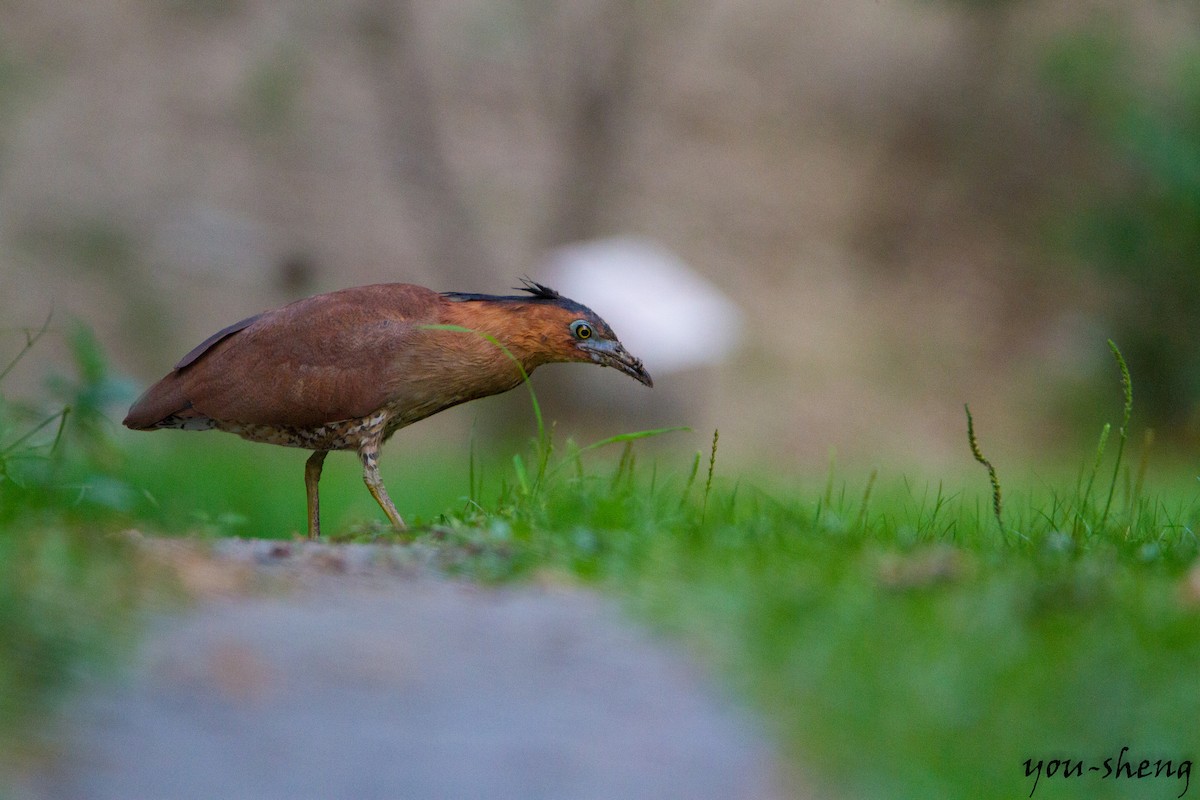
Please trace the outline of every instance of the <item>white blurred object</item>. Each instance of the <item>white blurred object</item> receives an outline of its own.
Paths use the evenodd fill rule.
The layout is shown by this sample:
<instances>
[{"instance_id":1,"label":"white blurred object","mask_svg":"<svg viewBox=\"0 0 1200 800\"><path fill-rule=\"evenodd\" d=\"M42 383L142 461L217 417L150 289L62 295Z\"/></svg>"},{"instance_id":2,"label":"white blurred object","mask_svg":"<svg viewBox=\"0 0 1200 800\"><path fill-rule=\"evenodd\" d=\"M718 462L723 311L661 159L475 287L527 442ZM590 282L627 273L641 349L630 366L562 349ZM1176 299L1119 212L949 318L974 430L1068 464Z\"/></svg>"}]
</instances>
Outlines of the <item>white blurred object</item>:
<instances>
[{"instance_id":1,"label":"white blurred object","mask_svg":"<svg viewBox=\"0 0 1200 800\"><path fill-rule=\"evenodd\" d=\"M666 248L646 239L618 237L565 246L550 253L545 268L533 277L543 281L567 297L589 307L609 323L630 352L642 359L653 376L721 363L735 350L742 332L742 314L733 302Z\"/></svg>"}]
</instances>

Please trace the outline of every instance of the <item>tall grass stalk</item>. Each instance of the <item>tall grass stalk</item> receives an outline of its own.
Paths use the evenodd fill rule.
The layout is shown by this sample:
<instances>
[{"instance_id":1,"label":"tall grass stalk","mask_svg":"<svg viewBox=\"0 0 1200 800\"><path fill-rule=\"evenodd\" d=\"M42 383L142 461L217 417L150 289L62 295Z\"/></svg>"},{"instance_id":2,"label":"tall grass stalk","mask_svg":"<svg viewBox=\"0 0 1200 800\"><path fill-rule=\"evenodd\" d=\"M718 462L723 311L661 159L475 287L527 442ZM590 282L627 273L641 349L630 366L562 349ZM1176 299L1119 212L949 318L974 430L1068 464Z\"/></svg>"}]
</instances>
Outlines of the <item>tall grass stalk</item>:
<instances>
[{"instance_id":1,"label":"tall grass stalk","mask_svg":"<svg viewBox=\"0 0 1200 800\"><path fill-rule=\"evenodd\" d=\"M855 522L855 528L861 531L865 529L867 520L868 509L872 491L878 475L878 468L873 468L870 473L862 498L858 515Z\"/></svg>"},{"instance_id":2,"label":"tall grass stalk","mask_svg":"<svg viewBox=\"0 0 1200 800\"><path fill-rule=\"evenodd\" d=\"M831 447L828 452L827 478L823 496L823 509L830 509L832 506L832 499L833 489L836 471L837 453L836 448Z\"/></svg>"},{"instance_id":3,"label":"tall grass stalk","mask_svg":"<svg viewBox=\"0 0 1200 800\"><path fill-rule=\"evenodd\" d=\"M1136 509L1143 492L1145 479L1148 468L1150 455L1155 439L1154 429L1147 429L1144 433L1136 476L1130 497L1130 509Z\"/></svg>"},{"instance_id":4,"label":"tall grass stalk","mask_svg":"<svg viewBox=\"0 0 1200 800\"><path fill-rule=\"evenodd\" d=\"M1108 440L1111 433L1111 423L1105 423L1102 427L1095 451L1090 472L1080 500L1078 513L1083 514L1090 506L1095 480L1099 472L1107 446Z\"/></svg>"},{"instance_id":5,"label":"tall grass stalk","mask_svg":"<svg viewBox=\"0 0 1200 800\"><path fill-rule=\"evenodd\" d=\"M985 457L980 447L975 433L973 419L968 405L964 404L967 421L968 442L972 453L976 461L983 465L987 471L992 490L993 502L993 512L1002 535L1006 532L1002 514L1002 500L1001 485L996 471L990 460Z\"/></svg>"},{"instance_id":6,"label":"tall grass stalk","mask_svg":"<svg viewBox=\"0 0 1200 800\"><path fill-rule=\"evenodd\" d=\"M697 451L693 457L692 464L681 497L679 506L681 509L685 507L688 501L698 475L702 456L701 452Z\"/></svg>"},{"instance_id":7,"label":"tall grass stalk","mask_svg":"<svg viewBox=\"0 0 1200 800\"><path fill-rule=\"evenodd\" d=\"M477 461L476 446L476 440L478 415L473 417L469 438L468 490L468 497L469 503L473 506L478 506L479 496L476 481Z\"/></svg>"},{"instance_id":8,"label":"tall grass stalk","mask_svg":"<svg viewBox=\"0 0 1200 800\"><path fill-rule=\"evenodd\" d=\"M70 411L70 406L65 406L59 411L44 418L13 440L0 448L0 474L5 473L4 464L9 459L33 454L26 445L34 436L57 421L58 427L49 449L52 454L57 450L62 438ZM0 383L4 380L17 365L21 363L28 354L47 333L53 316L52 311L45 319L40 327L36 329L27 328L23 330L25 342L15 355L0 371Z\"/></svg>"},{"instance_id":9,"label":"tall grass stalk","mask_svg":"<svg viewBox=\"0 0 1200 800\"><path fill-rule=\"evenodd\" d=\"M705 519L715 470L719 438L719 429L714 429L714 432L711 444L710 455L702 505L701 519L702 523ZM736 496L736 486L735 488L735 498Z\"/></svg>"},{"instance_id":10,"label":"tall grass stalk","mask_svg":"<svg viewBox=\"0 0 1200 800\"><path fill-rule=\"evenodd\" d=\"M25 344L3 369L0 369L0 382L4 379L24 358L37 343L48 331L53 315L52 310L37 330L27 328L23 330L25 338Z\"/></svg>"},{"instance_id":11,"label":"tall grass stalk","mask_svg":"<svg viewBox=\"0 0 1200 800\"><path fill-rule=\"evenodd\" d=\"M1121 373L1121 382L1124 398L1122 422L1118 430L1118 444L1116 458L1114 463L1113 474L1100 522L1101 529L1105 524L1109 514L1115 490L1127 437L1128 427L1131 415L1133 403L1133 396L1131 376L1126 362L1114 341L1109 338L1108 345L1116 361Z\"/></svg>"}]
</instances>

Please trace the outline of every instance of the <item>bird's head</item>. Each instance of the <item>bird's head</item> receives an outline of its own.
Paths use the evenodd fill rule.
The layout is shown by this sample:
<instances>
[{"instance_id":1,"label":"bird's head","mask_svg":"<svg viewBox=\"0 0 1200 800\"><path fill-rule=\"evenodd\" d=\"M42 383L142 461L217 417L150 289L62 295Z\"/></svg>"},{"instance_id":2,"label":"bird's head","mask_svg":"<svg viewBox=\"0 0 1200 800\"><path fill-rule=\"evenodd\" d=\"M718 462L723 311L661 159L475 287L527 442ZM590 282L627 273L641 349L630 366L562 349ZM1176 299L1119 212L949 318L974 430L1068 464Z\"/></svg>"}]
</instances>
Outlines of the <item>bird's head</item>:
<instances>
[{"instance_id":1,"label":"bird's head","mask_svg":"<svg viewBox=\"0 0 1200 800\"><path fill-rule=\"evenodd\" d=\"M521 290L531 295L504 297L450 293L444 295L452 300L480 300L496 302L506 311L505 339L527 353L537 353L533 363L564 362L590 362L617 369L648 387L653 387L653 381L640 360L629 353L608 324L592 310L543 285L524 278Z\"/></svg>"},{"instance_id":2,"label":"bird's head","mask_svg":"<svg viewBox=\"0 0 1200 800\"><path fill-rule=\"evenodd\" d=\"M577 312L559 316L559 349L573 361L591 361L602 366L614 367L650 388L654 382L640 360L629 353L606 322L586 307L578 306Z\"/></svg>"}]
</instances>

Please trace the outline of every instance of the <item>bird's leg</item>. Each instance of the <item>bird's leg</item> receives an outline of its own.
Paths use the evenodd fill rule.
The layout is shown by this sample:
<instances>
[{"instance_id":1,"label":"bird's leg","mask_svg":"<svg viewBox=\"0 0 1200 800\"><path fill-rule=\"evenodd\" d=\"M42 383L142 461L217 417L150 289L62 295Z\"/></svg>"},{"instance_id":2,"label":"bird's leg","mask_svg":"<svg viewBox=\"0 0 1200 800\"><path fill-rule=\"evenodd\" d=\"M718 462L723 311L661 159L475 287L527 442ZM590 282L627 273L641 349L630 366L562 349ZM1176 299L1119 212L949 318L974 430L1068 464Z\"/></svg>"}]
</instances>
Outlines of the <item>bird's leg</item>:
<instances>
[{"instance_id":1,"label":"bird's leg","mask_svg":"<svg viewBox=\"0 0 1200 800\"><path fill-rule=\"evenodd\" d=\"M319 537L319 503L318 486L324 460L328 451L316 451L307 460L305 468L305 481L307 500L308 522L308 538L314 540Z\"/></svg>"},{"instance_id":2,"label":"bird's leg","mask_svg":"<svg viewBox=\"0 0 1200 800\"><path fill-rule=\"evenodd\" d=\"M400 530L405 530L406 526L389 496L380 475L378 467L378 441L363 443L359 448L358 453L364 468L364 481L368 489L382 509L395 529Z\"/></svg>"}]
</instances>

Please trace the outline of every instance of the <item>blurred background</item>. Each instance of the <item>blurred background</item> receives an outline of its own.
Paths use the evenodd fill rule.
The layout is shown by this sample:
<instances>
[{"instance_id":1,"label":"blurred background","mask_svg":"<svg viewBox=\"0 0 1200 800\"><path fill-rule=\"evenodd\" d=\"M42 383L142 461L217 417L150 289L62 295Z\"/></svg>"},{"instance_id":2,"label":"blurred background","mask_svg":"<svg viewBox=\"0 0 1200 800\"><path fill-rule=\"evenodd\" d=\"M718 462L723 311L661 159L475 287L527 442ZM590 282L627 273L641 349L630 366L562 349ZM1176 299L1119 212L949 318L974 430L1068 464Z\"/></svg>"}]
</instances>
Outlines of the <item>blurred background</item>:
<instances>
[{"instance_id":1,"label":"blurred background","mask_svg":"<svg viewBox=\"0 0 1200 800\"><path fill-rule=\"evenodd\" d=\"M577 366L546 368L534 378L548 416L579 437L661 425L720 426L722 457L763 460L790 470L823 469L833 447L842 463L968 464L962 403L969 402L989 449L1047 456L1120 413L1121 389L1105 340L1116 339L1133 370L1137 420L1170 446L1194 446L1200 426L1200 9L1194 2L1117 3L1067 0L716 0L686 3L639 0L348 0L341 2L242 0L0 0L0 347L15 352L52 309L56 331L80 321L140 389L212 331L259 310L310 294L373 281L411 281L439 289L504 293L524 275L553 284L606 317L658 380L652 393L612 372ZM440 415L398 437L465 447L474 417L482 429L531 434L528 400L515 393ZM5 387L35 391L46 378L28 359ZM71 337L56 336L37 361L55 362Z\"/></svg>"}]
</instances>

